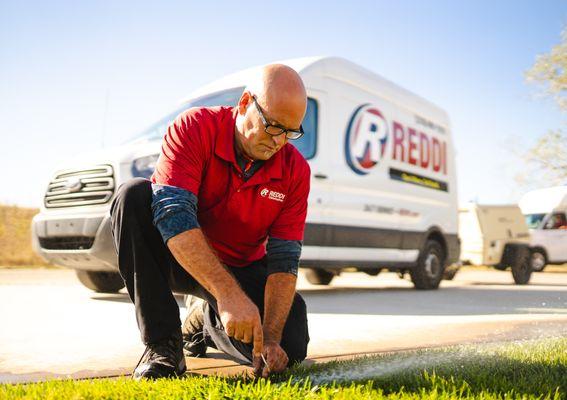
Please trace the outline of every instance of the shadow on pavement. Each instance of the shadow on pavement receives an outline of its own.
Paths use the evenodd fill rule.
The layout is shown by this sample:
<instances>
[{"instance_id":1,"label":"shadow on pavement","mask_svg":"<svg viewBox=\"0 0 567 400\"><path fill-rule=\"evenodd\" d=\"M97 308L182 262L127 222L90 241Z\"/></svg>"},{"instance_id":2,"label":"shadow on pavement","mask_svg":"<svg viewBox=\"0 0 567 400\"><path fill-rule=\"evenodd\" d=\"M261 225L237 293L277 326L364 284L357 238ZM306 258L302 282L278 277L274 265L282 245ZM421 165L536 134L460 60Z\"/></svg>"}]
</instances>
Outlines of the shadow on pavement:
<instances>
[{"instance_id":1,"label":"shadow on pavement","mask_svg":"<svg viewBox=\"0 0 567 400\"><path fill-rule=\"evenodd\" d=\"M346 288L319 290L300 290L307 304L308 312L313 313L379 315L409 315L430 316L473 315L526 314L528 309L531 313L552 313L558 309L566 309L567 301L567 293L563 290L518 290L486 288L465 287L467 288L445 288L434 291L419 291L412 289L394 289Z\"/></svg>"},{"instance_id":2,"label":"shadow on pavement","mask_svg":"<svg viewBox=\"0 0 567 400\"><path fill-rule=\"evenodd\" d=\"M409 315L426 316L525 314L544 314L557 313L558 308L564 310L567 316L567 294L564 289L539 290L531 288L527 290L512 290L512 288L496 289L496 285L487 285L486 289L472 285L467 287L454 287L431 291L419 291L412 288L361 288L335 287L313 288L299 290L306 302L309 313L334 314L382 315L405 316ZM90 295L93 300L130 303L130 299L126 293ZM179 308L185 307L183 295L175 295Z\"/></svg>"}]
</instances>

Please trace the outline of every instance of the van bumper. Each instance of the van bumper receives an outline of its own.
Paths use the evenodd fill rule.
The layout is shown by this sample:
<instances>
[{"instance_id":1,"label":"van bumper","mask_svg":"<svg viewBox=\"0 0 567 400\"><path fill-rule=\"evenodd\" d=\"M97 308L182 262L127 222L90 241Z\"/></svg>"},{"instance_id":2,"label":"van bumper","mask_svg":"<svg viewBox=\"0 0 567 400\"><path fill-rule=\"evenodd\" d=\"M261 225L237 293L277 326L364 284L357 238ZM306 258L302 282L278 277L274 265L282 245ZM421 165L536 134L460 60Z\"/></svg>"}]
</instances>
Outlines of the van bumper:
<instances>
[{"instance_id":1,"label":"van bumper","mask_svg":"<svg viewBox=\"0 0 567 400\"><path fill-rule=\"evenodd\" d=\"M104 271L114 272L118 271L118 261L112 237L110 226L110 216L107 209L104 213L76 216L71 215L57 217L41 213L33 217L32 224L32 246L35 252L47 261L56 265L79 270Z\"/></svg>"}]
</instances>

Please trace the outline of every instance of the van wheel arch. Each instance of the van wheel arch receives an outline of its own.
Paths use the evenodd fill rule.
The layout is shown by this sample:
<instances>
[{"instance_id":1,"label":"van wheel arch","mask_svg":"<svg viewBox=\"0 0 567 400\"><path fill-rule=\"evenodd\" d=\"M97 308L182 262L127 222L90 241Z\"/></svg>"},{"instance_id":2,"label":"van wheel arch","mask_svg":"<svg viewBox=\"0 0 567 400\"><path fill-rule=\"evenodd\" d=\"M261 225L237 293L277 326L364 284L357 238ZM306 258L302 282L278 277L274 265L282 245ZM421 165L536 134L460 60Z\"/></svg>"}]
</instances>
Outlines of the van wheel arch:
<instances>
[{"instance_id":1,"label":"van wheel arch","mask_svg":"<svg viewBox=\"0 0 567 400\"><path fill-rule=\"evenodd\" d=\"M98 293L117 293L125 286L124 281L118 272L102 271L75 270L78 280L86 287Z\"/></svg>"},{"instance_id":2,"label":"van wheel arch","mask_svg":"<svg viewBox=\"0 0 567 400\"><path fill-rule=\"evenodd\" d=\"M443 250L444 256L444 262L446 262L448 254L447 242L444 236L441 232L439 228L435 227L431 227L433 228L430 228L426 236L426 240L422 244L421 248L424 249L424 247L427 242L428 241L433 240L439 243L441 246Z\"/></svg>"}]
</instances>

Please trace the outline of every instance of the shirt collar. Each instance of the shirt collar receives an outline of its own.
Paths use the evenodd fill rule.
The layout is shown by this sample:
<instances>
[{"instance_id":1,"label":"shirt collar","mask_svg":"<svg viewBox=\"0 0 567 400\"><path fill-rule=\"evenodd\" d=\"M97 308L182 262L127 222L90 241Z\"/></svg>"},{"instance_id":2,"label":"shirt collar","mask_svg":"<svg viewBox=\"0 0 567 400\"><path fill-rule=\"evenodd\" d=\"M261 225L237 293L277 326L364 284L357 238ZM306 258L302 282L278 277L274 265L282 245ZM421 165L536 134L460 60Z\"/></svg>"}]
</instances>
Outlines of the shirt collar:
<instances>
[{"instance_id":1,"label":"shirt collar","mask_svg":"<svg viewBox=\"0 0 567 400\"><path fill-rule=\"evenodd\" d=\"M235 123L238 109L235 107L225 114L220 125L221 132L218 134L215 146L215 154L224 160L229 162L236 163L236 160L233 145L235 133Z\"/></svg>"},{"instance_id":2,"label":"shirt collar","mask_svg":"<svg viewBox=\"0 0 567 400\"><path fill-rule=\"evenodd\" d=\"M215 154L222 159L233 164L238 167L236 161L234 145L235 133L235 124L238 111L237 107L232 107L220 124L221 130L217 138L215 146ZM255 181L254 177L258 174L262 181L273 179L281 179L283 175L282 151L284 151L285 146L281 149L269 159L265 161L264 165L258 170L250 180Z\"/></svg>"}]
</instances>

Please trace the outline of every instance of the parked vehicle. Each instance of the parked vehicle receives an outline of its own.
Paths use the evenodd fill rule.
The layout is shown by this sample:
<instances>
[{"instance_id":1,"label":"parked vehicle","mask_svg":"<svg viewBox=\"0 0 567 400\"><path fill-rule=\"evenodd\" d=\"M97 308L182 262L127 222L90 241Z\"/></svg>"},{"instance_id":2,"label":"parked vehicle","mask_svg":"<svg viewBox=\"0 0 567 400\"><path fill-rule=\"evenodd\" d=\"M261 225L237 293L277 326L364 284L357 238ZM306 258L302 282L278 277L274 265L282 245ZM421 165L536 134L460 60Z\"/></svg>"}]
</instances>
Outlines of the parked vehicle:
<instances>
[{"instance_id":1,"label":"parked vehicle","mask_svg":"<svg viewBox=\"0 0 567 400\"><path fill-rule=\"evenodd\" d=\"M531 233L531 263L533 271L543 271L546 265L551 264L562 264L567 263L567 186L557 186L532 191L525 194L521 199L519 203Z\"/></svg>"},{"instance_id":2,"label":"parked vehicle","mask_svg":"<svg viewBox=\"0 0 567 400\"><path fill-rule=\"evenodd\" d=\"M482 205L471 203L459 210L459 236L461 240L461 260L463 264L467 264L492 266L500 270L511 269L513 278L516 284L528 284L532 271L530 264L530 235L525 221L520 209L517 205Z\"/></svg>"},{"instance_id":3,"label":"parked vehicle","mask_svg":"<svg viewBox=\"0 0 567 400\"><path fill-rule=\"evenodd\" d=\"M416 289L433 289L438 287L446 265L458 261L459 247L457 235L457 195L454 152L448 117L443 110L371 72L344 59L324 57L284 61L301 75L307 88L308 106L303 124L306 134L294 143L310 164L313 178L301 265L306 269L309 282L326 285L348 266L375 276L382 268L409 273ZM149 177L153 170L167 125L183 110L191 106L235 105L248 81L260 72L258 67L227 76L192 93L186 101L150 128L122 146L83 155L65 163L49 183L41 211L33 220L33 240L36 251L51 262L76 269L79 277L86 286L99 291L117 291L123 283L117 273L117 261L110 235L108 211L117 186L133 177Z\"/></svg>"}]
</instances>

